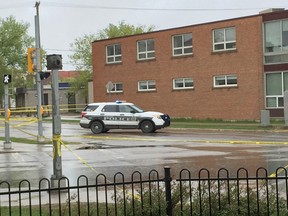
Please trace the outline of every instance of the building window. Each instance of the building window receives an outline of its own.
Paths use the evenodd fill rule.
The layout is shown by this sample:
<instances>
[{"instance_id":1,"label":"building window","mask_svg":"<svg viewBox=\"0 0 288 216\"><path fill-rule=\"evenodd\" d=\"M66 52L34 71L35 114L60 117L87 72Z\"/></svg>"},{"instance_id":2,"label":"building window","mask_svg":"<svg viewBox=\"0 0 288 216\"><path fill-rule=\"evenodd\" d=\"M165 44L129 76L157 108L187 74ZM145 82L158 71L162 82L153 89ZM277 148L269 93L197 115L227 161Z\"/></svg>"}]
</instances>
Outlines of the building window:
<instances>
[{"instance_id":1,"label":"building window","mask_svg":"<svg viewBox=\"0 0 288 216\"><path fill-rule=\"evenodd\" d=\"M176 78L178 79L173 79L173 88L174 90L181 89L192 89L194 88L194 84L192 78Z\"/></svg>"},{"instance_id":2,"label":"building window","mask_svg":"<svg viewBox=\"0 0 288 216\"><path fill-rule=\"evenodd\" d=\"M213 51L215 52L219 51L234 50L236 49L236 34L235 27L229 27L231 28L217 29L213 30Z\"/></svg>"},{"instance_id":3,"label":"building window","mask_svg":"<svg viewBox=\"0 0 288 216\"><path fill-rule=\"evenodd\" d=\"M43 105L48 105L49 103L48 97L48 93L44 93L43 96Z\"/></svg>"},{"instance_id":4,"label":"building window","mask_svg":"<svg viewBox=\"0 0 288 216\"><path fill-rule=\"evenodd\" d=\"M192 35L190 32L189 34L185 34L173 36L173 56L187 55L191 55L193 51L192 46Z\"/></svg>"},{"instance_id":5,"label":"building window","mask_svg":"<svg viewBox=\"0 0 288 216\"><path fill-rule=\"evenodd\" d=\"M138 60L153 59L155 58L155 54L154 39L149 39L147 40L138 41L137 44L137 58Z\"/></svg>"},{"instance_id":6,"label":"building window","mask_svg":"<svg viewBox=\"0 0 288 216\"><path fill-rule=\"evenodd\" d=\"M121 46L120 44L115 44L111 45L108 45L106 48L106 63L117 63L122 61Z\"/></svg>"},{"instance_id":7,"label":"building window","mask_svg":"<svg viewBox=\"0 0 288 216\"><path fill-rule=\"evenodd\" d=\"M233 87L237 86L237 76L235 75L222 75L220 76L214 76L214 87Z\"/></svg>"},{"instance_id":8,"label":"building window","mask_svg":"<svg viewBox=\"0 0 288 216\"><path fill-rule=\"evenodd\" d=\"M281 63L287 63L288 61L288 20L282 20L278 21L268 22L264 24L264 37L265 62L266 64Z\"/></svg>"},{"instance_id":9,"label":"building window","mask_svg":"<svg viewBox=\"0 0 288 216\"><path fill-rule=\"evenodd\" d=\"M108 88L107 90L107 93L122 93L123 91L123 84L121 83L113 83L113 87L111 91L109 92Z\"/></svg>"},{"instance_id":10,"label":"building window","mask_svg":"<svg viewBox=\"0 0 288 216\"><path fill-rule=\"evenodd\" d=\"M266 76L266 107L269 108L283 108L284 106L284 92L288 90L288 72L281 72L277 73L267 73Z\"/></svg>"},{"instance_id":11,"label":"building window","mask_svg":"<svg viewBox=\"0 0 288 216\"><path fill-rule=\"evenodd\" d=\"M139 81L138 84L138 91L155 91L156 89L156 81L154 80L150 80L146 81Z\"/></svg>"}]
</instances>

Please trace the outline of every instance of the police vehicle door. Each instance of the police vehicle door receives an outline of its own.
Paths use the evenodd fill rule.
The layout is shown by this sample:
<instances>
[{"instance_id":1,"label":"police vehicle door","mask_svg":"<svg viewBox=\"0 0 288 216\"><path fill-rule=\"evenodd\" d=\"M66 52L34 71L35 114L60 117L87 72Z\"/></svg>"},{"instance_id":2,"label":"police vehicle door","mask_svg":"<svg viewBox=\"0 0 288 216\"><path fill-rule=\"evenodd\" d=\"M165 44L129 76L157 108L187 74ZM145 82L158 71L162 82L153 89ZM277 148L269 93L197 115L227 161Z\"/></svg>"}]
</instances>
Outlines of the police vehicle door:
<instances>
[{"instance_id":1,"label":"police vehicle door","mask_svg":"<svg viewBox=\"0 0 288 216\"><path fill-rule=\"evenodd\" d=\"M119 121L120 119L119 124L124 126L125 125L129 126L134 125L138 125L138 123L136 117L135 112L132 111L136 111L128 105L122 104L120 104L119 107L119 117L120 115Z\"/></svg>"},{"instance_id":2,"label":"police vehicle door","mask_svg":"<svg viewBox=\"0 0 288 216\"><path fill-rule=\"evenodd\" d=\"M118 105L106 105L102 108L100 116L103 121L105 125L119 125L119 118Z\"/></svg>"}]
</instances>

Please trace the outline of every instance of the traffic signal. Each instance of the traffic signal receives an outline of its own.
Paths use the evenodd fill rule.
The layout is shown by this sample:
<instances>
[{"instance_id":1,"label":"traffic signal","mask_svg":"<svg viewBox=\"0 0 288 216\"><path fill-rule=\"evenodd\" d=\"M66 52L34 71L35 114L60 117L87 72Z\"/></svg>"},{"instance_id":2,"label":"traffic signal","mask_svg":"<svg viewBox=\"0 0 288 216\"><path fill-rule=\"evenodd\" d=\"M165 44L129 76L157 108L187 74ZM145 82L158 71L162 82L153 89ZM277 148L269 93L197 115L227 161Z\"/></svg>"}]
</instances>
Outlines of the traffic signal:
<instances>
[{"instance_id":1,"label":"traffic signal","mask_svg":"<svg viewBox=\"0 0 288 216\"><path fill-rule=\"evenodd\" d=\"M50 72L41 72L43 71L39 72L40 78L42 80L48 78L50 76Z\"/></svg>"},{"instance_id":2,"label":"traffic signal","mask_svg":"<svg viewBox=\"0 0 288 216\"><path fill-rule=\"evenodd\" d=\"M47 69L49 70L62 69L62 55L52 54L54 55L48 55L46 56L47 64Z\"/></svg>"},{"instance_id":3,"label":"traffic signal","mask_svg":"<svg viewBox=\"0 0 288 216\"><path fill-rule=\"evenodd\" d=\"M28 69L28 73L32 73L34 72L36 68L35 69L35 65L34 61L35 63L36 53L36 49L34 48L28 48L27 53L27 61Z\"/></svg>"}]
</instances>

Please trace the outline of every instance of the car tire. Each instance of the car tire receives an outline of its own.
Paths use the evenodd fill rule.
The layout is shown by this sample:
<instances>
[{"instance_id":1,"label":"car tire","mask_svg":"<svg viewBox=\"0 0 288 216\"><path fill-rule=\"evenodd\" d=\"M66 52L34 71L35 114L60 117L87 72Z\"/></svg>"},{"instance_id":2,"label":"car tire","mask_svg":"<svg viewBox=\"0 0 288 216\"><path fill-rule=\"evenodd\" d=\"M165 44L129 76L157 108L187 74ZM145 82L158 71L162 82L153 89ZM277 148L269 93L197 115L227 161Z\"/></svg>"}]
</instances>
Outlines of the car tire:
<instances>
[{"instance_id":1,"label":"car tire","mask_svg":"<svg viewBox=\"0 0 288 216\"><path fill-rule=\"evenodd\" d=\"M142 132L145 133L153 133L155 130L154 124L150 121L148 120L146 120L142 122L140 127Z\"/></svg>"},{"instance_id":2,"label":"car tire","mask_svg":"<svg viewBox=\"0 0 288 216\"><path fill-rule=\"evenodd\" d=\"M91 130L94 134L98 134L103 132L104 128L103 124L99 121L94 121L93 123L92 121L91 127L90 125Z\"/></svg>"}]
</instances>

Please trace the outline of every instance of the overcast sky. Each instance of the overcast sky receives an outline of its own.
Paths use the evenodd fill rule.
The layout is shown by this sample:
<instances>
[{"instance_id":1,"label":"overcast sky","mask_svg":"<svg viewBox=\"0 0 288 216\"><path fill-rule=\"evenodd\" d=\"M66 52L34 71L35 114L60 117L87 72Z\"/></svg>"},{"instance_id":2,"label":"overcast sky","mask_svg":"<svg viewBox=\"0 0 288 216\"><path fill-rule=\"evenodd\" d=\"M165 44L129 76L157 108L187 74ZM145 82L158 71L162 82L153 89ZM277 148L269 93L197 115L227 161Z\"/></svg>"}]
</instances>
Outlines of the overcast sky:
<instances>
[{"instance_id":1,"label":"overcast sky","mask_svg":"<svg viewBox=\"0 0 288 216\"><path fill-rule=\"evenodd\" d=\"M76 38L81 37L85 34L95 33L107 27L110 23L117 25L120 21L124 21L128 24L137 25L155 26L155 30L165 29L226 19L252 15L257 14L262 10L270 8L284 8L288 9L288 0L188 0L107 0L103 1L95 0L41 0L39 10L40 20L41 45L47 52L47 54L62 54L63 58L63 70L73 70L74 66L70 62L67 56L73 54L70 45ZM17 21L22 21L30 24L29 34L34 37L35 31L34 16L36 15L35 0L0 0L0 17L3 19L13 14Z\"/></svg>"}]
</instances>

